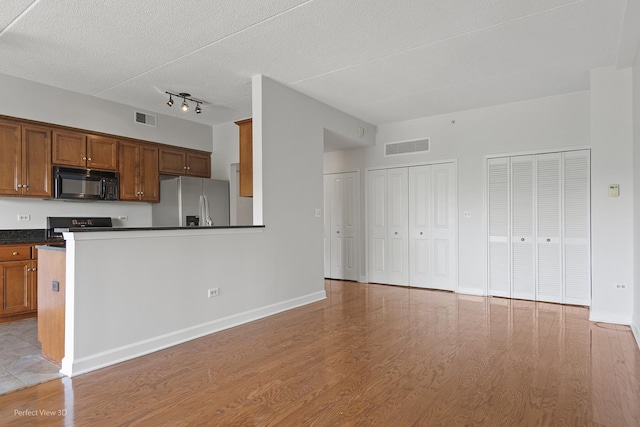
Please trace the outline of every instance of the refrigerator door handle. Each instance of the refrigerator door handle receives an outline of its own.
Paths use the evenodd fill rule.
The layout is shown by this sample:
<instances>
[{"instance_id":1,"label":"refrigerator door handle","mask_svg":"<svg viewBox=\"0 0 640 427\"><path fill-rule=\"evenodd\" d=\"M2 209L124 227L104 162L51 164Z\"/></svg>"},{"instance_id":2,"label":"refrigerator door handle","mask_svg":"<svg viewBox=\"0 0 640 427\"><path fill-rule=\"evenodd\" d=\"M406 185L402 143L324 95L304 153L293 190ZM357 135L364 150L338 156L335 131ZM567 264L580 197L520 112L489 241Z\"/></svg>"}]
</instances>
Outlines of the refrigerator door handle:
<instances>
[{"instance_id":1,"label":"refrigerator door handle","mask_svg":"<svg viewBox=\"0 0 640 427\"><path fill-rule=\"evenodd\" d=\"M204 221L204 225L208 226L212 226L213 222L210 216L208 197L209 196L202 196L203 200L204 213L203 217Z\"/></svg>"}]
</instances>

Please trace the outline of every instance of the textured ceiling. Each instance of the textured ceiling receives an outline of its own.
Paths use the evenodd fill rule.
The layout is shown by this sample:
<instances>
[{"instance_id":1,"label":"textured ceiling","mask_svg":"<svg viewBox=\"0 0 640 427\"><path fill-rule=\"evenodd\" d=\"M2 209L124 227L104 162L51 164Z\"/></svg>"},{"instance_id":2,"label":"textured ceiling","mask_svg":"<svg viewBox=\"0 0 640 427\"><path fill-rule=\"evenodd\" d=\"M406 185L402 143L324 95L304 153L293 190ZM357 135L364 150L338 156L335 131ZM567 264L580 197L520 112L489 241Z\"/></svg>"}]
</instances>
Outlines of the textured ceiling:
<instances>
[{"instance_id":1,"label":"textured ceiling","mask_svg":"<svg viewBox=\"0 0 640 427\"><path fill-rule=\"evenodd\" d=\"M374 125L589 89L590 69L617 64L622 45L628 57L638 51L637 33L625 37L625 29L640 27L640 21L628 16L627 0L347 0L207 0L121 0L99 1L73 0L4 0L0 12L0 73L14 76L126 104L152 112L171 114L203 123L218 124L251 116L251 76L261 73ZM206 102L200 116L167 107L164 91L187 92Z\"/></svg>"}]
</instances>

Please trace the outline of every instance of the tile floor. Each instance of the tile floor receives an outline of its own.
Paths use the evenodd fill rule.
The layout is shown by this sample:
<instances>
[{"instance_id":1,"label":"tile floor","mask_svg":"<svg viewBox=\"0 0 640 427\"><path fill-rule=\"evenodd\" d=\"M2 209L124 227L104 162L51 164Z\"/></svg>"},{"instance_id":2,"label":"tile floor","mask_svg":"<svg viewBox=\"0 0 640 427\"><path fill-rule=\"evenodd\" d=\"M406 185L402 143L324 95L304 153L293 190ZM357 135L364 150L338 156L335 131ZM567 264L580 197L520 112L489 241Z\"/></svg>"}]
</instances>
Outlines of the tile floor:
<instances>
[{"instance_id":1,"label":"tile floor","mask_svg":"<svg viewBox=\"0 0 640 427\"><path fill-rule=\"evenodd\" d=\"M37 318L31 318L12 322L0 323L0 395L46 381L61 377L58 367L44 359L40 355L40 344L37 338Z\"/></svg>"}]
</instances>

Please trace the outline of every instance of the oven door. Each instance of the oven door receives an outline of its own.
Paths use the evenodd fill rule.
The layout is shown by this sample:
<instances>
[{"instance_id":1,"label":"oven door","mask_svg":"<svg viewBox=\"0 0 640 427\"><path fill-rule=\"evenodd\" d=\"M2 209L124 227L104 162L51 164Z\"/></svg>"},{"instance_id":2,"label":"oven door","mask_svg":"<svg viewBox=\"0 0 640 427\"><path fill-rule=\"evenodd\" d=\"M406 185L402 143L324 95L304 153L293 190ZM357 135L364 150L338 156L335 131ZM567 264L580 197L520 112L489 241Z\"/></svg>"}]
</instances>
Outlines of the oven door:
<instances>
[{"instance_id":1,"label":"oven door","mask_svg":"<svg viewBox=\"0 0 640 427\"><path fill-rule=\"evenodd\" d=\"M76 173L74 173L60 170L56 172L55 179L54 197L58 199L103 199L104 195L103 190L103 177Z\"/></svg>"}]
</instances>

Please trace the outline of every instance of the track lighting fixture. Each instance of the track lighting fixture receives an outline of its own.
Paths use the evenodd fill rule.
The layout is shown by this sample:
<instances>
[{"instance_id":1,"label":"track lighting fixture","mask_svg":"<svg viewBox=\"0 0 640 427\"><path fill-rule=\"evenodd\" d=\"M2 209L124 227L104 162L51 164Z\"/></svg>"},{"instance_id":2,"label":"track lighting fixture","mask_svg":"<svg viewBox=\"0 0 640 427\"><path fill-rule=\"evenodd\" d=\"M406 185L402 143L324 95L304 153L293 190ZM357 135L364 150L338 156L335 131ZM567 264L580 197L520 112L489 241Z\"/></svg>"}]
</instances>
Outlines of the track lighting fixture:
<instances>
[{"instance_id":1,"label":"track lighting fixture","mask_svg":"<svg viewBox=\"0 0 640 427\"><path fill-rule=\"evenodd\" d=\"M196 115L202 113L202 109L200 105L204 102L193 98L191 98L191 94L187 93L174 93L166 91L165 93L169 95L169 100L167 104L170 108L174 102L172 97L175 96L184 99L180 107L185 112L189 110L189 104L186 102L189 101L196 103L195 111Z\"/></svg>"}]
</instances>

